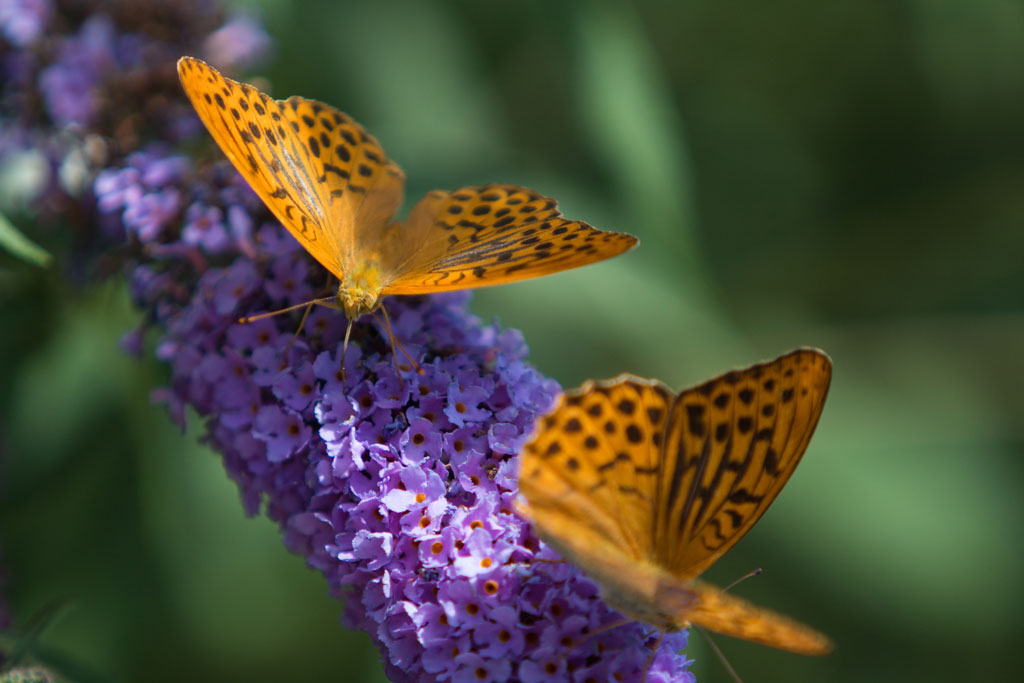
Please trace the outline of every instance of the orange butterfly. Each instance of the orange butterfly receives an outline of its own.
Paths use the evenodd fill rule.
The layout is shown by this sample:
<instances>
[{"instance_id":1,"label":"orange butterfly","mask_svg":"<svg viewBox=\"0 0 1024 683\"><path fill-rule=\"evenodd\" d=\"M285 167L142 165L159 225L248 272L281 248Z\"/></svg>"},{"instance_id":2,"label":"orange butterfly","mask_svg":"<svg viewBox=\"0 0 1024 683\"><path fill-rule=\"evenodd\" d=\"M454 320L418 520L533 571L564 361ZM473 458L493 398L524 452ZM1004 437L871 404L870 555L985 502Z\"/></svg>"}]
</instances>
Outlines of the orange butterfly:
<instances>
[{"instance_id":1,"label":"orange butterfly","mask_svg":"<svg viewBox=\"0 0 1024 683\"><path fill-rule=\"evenodd\" d=\"M789 618L751 604L696 579L755 524L792 475L818 422L831 378L831 361L822 351L801 348L776 359L731 372L675 395L660 382L624 375L606 382L589 382L564 396L556 409L542 420L534 438L523 450L520 468L520 511L531 520L538 535L597 582L605 602L624 615L670 632L696 624L716 632L807 655L825 655L833 646L826 636Z\"/></svg>"},{"instance_id":2,"label":"orange butterfly","mask_svg":"<svg viewBox=\"0 0 1024 683\"><path fill-rule=\"evenodd\" d=\"M632 248L638 239L628 234L598 230L582 222L562 218L555 201L522 187L495 184L462 188L454 192L433 191L415 205L404 224L392 220L403 198L404 174L386 155L380 144L350 117L328 105L300 97L276 101L252 87L227 78L200 60L183 56L177 63L181 83L199 116L226 156L299 243L340 281L336 296L314 302L343 310L351 322L381 306L382 297L394 294L423 294L500 284L544 275L606 259Z\"/></svg>"}]
</instances>

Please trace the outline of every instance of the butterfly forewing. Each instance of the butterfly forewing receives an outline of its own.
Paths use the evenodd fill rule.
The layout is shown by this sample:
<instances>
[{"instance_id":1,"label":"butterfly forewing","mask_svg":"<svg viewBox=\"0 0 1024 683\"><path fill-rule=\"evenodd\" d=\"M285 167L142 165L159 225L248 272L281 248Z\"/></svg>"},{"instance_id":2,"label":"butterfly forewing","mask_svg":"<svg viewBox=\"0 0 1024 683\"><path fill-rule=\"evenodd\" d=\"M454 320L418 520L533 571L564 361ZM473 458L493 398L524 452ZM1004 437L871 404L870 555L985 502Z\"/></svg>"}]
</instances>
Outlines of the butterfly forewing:
<instances>
[{"instance_id":1,"label":"butterfly forewing","mask_svg":"<svg viewBox=\"0 0 1024 683\"><path fill-rule=\"evenodd\" d=\"M317 171L317 197L327 202L328 225L348 265L372 251L399 208L403 197L404 175L399 167L387 157L378 141L347 115L321 102L294 96L281 103L301 152L307 152L310 165Z\"/></svg>"},{"instance_id":2,"label":"butterfly forewing","mask_svg":"<svg viewBox=\"0 0 1024 683\"><path fill-rule=\"evenodd\" d=\"M294 96L286 101L274 100L250 86L231 80L200 60L184 57L177 62L180 80L200 118L227 157L287 229L323 265L339 278L351 263L361 240L357 229L383 231L401 202L403 175L396 165L387 158L379 144L348 116L323 103Z\"/></svg>"},{"instance_id":3,"label":"butterfly forewing","mask_svg":"<svg viewBox=\"0 0 1024 683\"><path fill-rule=\"evenodd\" d=\"M756 523L792 474L806 448L821 413L831 375L831 363L826 355L813 349L800 349L778 359L729 373L681 393L674 405L667 429L659 479L659 500L654 527L657 562L678 577L697 577L731 547Z\"/></svg>"},{"instance_id":4,"label":"butterfly forewing","mask_svg":"<svg viewBox=\"0 0 1024 683\"><path fill-rule=\"evenodd\" d=\"M606 383L588 383L566 397L541 423L533 440L523 449L519 486L527 505L520 508L530 517L538 534L598 583L607 603L625 615L668 631L696 624L721 633L804 654L821 655L832 649L826 636L787 617L755 606L694 579L753 526L777 495L803 454L819 417L830 380L831 364L824 352L802 348L766 363L728 373L675 396L659 383L626 377Z\"/></svg>"},{"instance_id":5,"label":"butterfly forewing","mask_svg":"<svg viewBox=\"0 0 1024 683\"><path fill-rule=\"evenodd\" d=\"M742 599L723 592L721 588L700 582L695 582L688 586L700 596L695 605L687 610L687 617L690 622L719 633L786 650L800 654L817 656L826 654L834 648L829 638L816 630L786 616L754 605Z\"/></svg>"},{"instance_id":6,"label":"butterfly forewing","mask_svg":"<svg viewBox=\"0 0 1024 683\"><path fill-rule=\"evenodd\" d=\"M552 273L602 260L624 252L636 244L636 238L627 234L598 230L585 223L563 218L554 200L522 187L494 184L462 188L454 192L436 191L430 193L414 207L407 222L407 252L386 289L387 294L416 294L500 284Z\"/></svg>"},{"instance_id":7,"label":"butterfly forewing","mask_svg":"<svg viewBox=\"0 0 1024 683\"><path fill-rule=\"evenodd\" d=\"M524 188L506 185L489 185L430 193L414 207L406 224L392 222L402 198L404 175L386 155L379 143L348 116L326 104L298 97L275 101L251 86L232 81L198 59L183 57L178 63L179 79L200 117L222 150L280 221L316 259L342 281L339 293L352 316L371 311L384 295L421 294L512 282L596 262L628 250L638 241L628 234L600 231L586 224L562 218L555 201Z\"/></svg>"},{"instance_id":8,"label":"butterfly forewing","mask_svg":"<svg viewBox=\"0 0 1024 683\"><path fill-rule=\"evenodd\" d=\"M538 436L523 450L519 490L529 502L530 513L538 528L555 536L569 534L589 543L591 538L612 540L619 553L636 559L651 555L651 532L657 488L658 454L672 393L659 383L623 377L608 383L590 383L563 397L555 411L542 420Z\"/></svg>"}]
</instances>

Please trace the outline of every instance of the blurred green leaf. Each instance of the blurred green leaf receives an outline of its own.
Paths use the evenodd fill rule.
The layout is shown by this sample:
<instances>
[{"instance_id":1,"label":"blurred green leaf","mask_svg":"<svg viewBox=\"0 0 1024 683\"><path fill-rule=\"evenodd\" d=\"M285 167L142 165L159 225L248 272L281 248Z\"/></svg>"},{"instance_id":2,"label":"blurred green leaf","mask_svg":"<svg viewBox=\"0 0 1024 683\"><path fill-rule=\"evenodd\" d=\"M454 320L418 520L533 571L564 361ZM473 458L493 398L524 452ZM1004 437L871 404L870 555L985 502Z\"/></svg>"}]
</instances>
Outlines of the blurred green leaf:
<instances>
[{"instance_id":1,"label":"blurred green leaf","mask_svg":"<svg viewBox=\"0 0 1024 683\"><path fill-rule=\"evenodd\" d=\"M603 160L615 193L629 210L631 219L629 230L644 239L652 235L667 248L659 254L662 259L671 258L671 271L690 287L702 287L704 266L695 232L694 196L691 190L691 172L682 121L673 105L669 87L650 47L650 36L645 33L635 12L626 4L597 2L579 5L577 26L579 70L579 116L586 125L590 146Z\"/></svg>"},{"instance_id":2,"label":"blurred green leaf","mask_svg":"<svg viewBox=\"0 0 1024 683\"><path fill-rule=\"evenodd\" d=\"M44 669L35 667L28 668L18 668L10 669L0 674L0 683L54 683L54 678L52 674Z\"/></svg>"},{"instance_id":3,"label":"blurred green leaf","mask_svg":"<svg viewBox=\"0 0 1024 683\"><path fill-rule=\"evenodd\" d=\"M9 633L4 635L5 644L11 642L5 655L8 663L15 665L25 664L26 657L31 656L38 647L40 641L45 633L71 606L68 600L56 600L44 606L29 618L25 627L19 631L11 631L16 635L12 638Z\"/></svg>"},{"instance_id":4,"label":"blurred green leaf","mask_svg":"<svg viewBox=\"0 0 1024 683\"><path fill-rule=\"evenodd\" d=\"M24 629L10 628L0 640L6 648L4 664L21 668L8 671L0 676L0 683L47 683L56 680L51 673L60 674L60 679L80 683L109 683L110 679L98 674L78 659L64 654L46 644L44 636L63 617L75 608L71 601L64 599L52 601L45 605L30 618ZM34 664L41 664L43 668L36 668Z\"/></svg>"},{"instance_id":5,"label":"blurred green leaf","mask_svg":"<svg viewBox=\"0 0 1024 683\"><path fill-rule=\"evenodd\" d=\"M48 267L52 260L52 256L41 247L29 239L12 224L4 215L0 213L0 246L22 260L29 262L41 267Z\"/></svg>"}]
</instances>

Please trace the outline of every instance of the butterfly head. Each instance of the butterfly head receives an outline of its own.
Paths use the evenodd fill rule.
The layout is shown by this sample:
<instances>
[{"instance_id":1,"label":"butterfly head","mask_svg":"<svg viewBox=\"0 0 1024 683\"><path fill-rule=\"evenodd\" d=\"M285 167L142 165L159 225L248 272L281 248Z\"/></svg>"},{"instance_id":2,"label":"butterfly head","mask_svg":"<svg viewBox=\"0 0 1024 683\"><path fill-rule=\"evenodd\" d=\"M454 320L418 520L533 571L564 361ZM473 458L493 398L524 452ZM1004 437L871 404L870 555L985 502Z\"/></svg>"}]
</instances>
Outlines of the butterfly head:
<instances>
[{"instance_id":1,"label":"butterfly head","mask_svg":"<svg viewBox=\"0 0 1024 683\"><path fill-rule=\"evenodd\" d=\"M371 313L381 305L381 295L384 285L381 267L376 260L367 260L360 263L344 275L338 288L337 302L344 311L349 320L354 321L366 314Z\"/></svg>"}]
</instances>

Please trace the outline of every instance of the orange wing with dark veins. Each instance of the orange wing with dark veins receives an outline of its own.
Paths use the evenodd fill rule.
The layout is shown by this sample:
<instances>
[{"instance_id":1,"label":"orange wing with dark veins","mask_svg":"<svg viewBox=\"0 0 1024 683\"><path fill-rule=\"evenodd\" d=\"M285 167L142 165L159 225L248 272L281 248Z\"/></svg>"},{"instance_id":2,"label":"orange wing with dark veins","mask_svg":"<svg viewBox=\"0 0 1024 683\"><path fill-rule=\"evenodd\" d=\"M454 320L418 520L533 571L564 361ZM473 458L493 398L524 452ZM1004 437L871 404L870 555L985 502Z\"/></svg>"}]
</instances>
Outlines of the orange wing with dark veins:
<instances>
[{"instance_id":1,"label":"orange wing with dark veins","mask_svg":"<svg viewBox=\"0 0 1024 683\"><path fill-rule=\"evenodd\" d=\"M519 488L529 501L530 515L538 527L554 536L584 536L578 525L589 525L594 530L590 537L611 541L629 557L642 560L651 554L651 530L654 513L660 444L673 394L659 382L624 375L607 382L589 382L562 397L559 406L540 422L539 433L523 450Z\"/></svg>"},{"instance_id":2,"label":"orange wing with dark veins","mask_svg":"<svg viewBox=\"0 0 1024 683\"><path fill-rule=\"evenodd\" d=\"M407 248L384 290L384 294L416 294L496 285L544 275L600 261L622 253L636 245L638 239L628 234L598 230L588 224L563 218L554 200L525 188L509 185L491 184L464 188L453 192L433 191L414 207L406 224Z\"/></svg>"},{"instance_id":3,"label":"orange wing with dark veins","mask_svg":"<svg viewBox=\"0 0 1024 683\"><path fill-rule=\"evenodd\" d=\"M699 595L696 604L688 609L685 615L689 622L718 633L809 656L819 656L827 654L833 650L833 642L822 633L796 620L724 592L721 588L698 581L687 586Z\"/></svg>"},{"instance_id":4,"label":"orange wing with dark veins","mask_svg":"<svg viewBox=\"0 0 1024 683\"><path fill-rule=\"evenodd\" d=\"M831 377L831 363L827 355L815 349L799 349L777 359L731 372L681 393L675 402L666 432L659 482L659 502L654 530L658 564L686 579L698 576L730 548L759 520L789 479L805 451L821 413Z\"/></svg>"},{"instance_id":5,"label":"orange wing with dark veins","mask_svg":"<svg viewBox=\"0 0 1024 683\"><path fill-rule=\"evenodd\" d=\"M179 79L193 106L219 147L267 206L304 248L339 279L355 260L357 249L383 232L401 203L404 177L398 166L387 157L379 143L350 117L328 105L299 97L276 101L252 87L227 78L200 60L184 56L178 63Z\"/></svg>"},{"instance_id":6,"label":"orange wing with dark veins","mask_svg":"<svg viewBox=\"0 0 1024 683\"><path fill-rule=\"evenodd\" d=\"M725 374L674 396L661 383L626 376L607 382L589 382L567 396L539 424L537 433L522 451L519 486L526 503L518 508L531 520L538 535L597 582L607 603L623 614L667 631L696 624L720 633L803 654L821 655L831 651L832 643L825 635L788 617L754 605L695 579L754 525L786 483L803 454L820 415L831 376L831 362L823 352L801 348L771 361Z\"/></svg>"}]
</instances>

